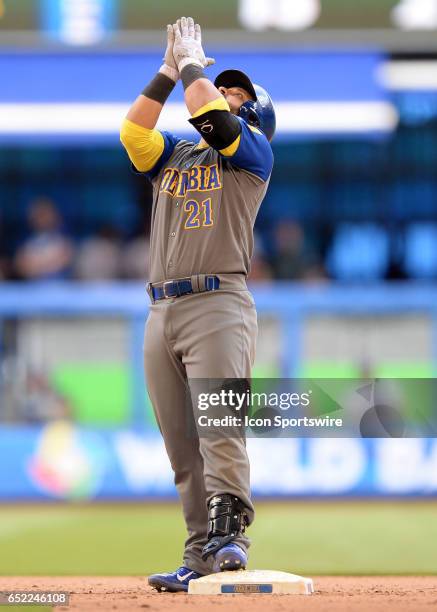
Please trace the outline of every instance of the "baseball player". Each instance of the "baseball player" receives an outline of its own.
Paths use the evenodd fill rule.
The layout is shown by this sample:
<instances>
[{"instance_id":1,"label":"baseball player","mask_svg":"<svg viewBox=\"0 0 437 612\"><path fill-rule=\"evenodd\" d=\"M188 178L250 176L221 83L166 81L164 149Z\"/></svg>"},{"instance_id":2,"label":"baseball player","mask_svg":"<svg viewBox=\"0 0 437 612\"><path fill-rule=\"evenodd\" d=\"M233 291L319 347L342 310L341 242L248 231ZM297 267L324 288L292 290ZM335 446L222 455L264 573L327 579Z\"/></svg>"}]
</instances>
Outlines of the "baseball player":
<instances>
[{"instance_id":1,"label":"baseball player","mask_svg":"<svg viewBox=\"0 0 437 612\"><path fill-rule=\"evenodd\" d=\"M202 48L200 26L184 16L167 29L168 42L163 65L131 107L121 128L121 139L135 170L153 183L153 203L151 227L149 295L152 303L145 330L144 355L147 387L173 470L188 532L182 566L172 573L161 573L149 577L149 584L160 591L187 591L189 582L209 573L246 567L249 542L244 532L253 520L254 510L250 496L249 467L244 436L228 437L186 436L185 390L192 379L249 379L254 360L257 326L255 304L246 284L253 247L253 225L271 175L273 160L270 144L275 128L275 116L271 99L264 89L252 83L247 75L237 70L225 70L212 82L205 76L204 69L215 60L206 57ZM201 135L200 143L188 142L155 127L164 104L179 79L182 83L190 122Z\"/></svg>"}]
</instances>

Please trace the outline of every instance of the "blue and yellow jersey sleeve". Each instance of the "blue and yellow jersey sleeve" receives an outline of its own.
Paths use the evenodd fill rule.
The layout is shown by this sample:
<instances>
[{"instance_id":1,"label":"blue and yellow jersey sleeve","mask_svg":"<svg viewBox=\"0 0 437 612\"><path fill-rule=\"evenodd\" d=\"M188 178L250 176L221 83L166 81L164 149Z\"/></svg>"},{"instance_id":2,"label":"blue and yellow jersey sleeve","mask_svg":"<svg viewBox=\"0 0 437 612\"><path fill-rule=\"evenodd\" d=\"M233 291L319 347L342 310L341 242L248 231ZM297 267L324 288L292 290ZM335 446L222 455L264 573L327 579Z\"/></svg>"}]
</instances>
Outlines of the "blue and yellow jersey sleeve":
<instances>
[{"instance_id":1,"label":"blue and yellow jersey sleeve","mask_svg":"<svg viewBox=\"0 0 437 612\"><path fill-rule=\"evenodd\" d=\"M176 145L180 139L172 134L168 132L145 128L127 119L123 121L120 133L120 139L132 163L133 170L137 173L144 174L152 179L156 177L160 171L172 154Z\"/></svg>"},{"instance_id":2,"label":"blue and yellow jersey sleeve","mask_svg":"<svg viewBox=\"0 0 437 612\"><path fill-rule=\"evenodd\" d=\"M273 153L266 136L258 129L247 124L244 120L230 112L230 108L226 99L222 96L211 101L197 110L189 121L198 131L206 142L216 150L233 165L254 174L265 181L269 178L273 165Z\"/></svg>"},{"instance_id":3,"label":"blue and yellow jersey sleeve","mask_svg":"<svg viewBox=\"0 0 437 612\"><path fill-rule=\"evenodd\" d=\"M270 145L265 135L258 129L249 125L241 118L237 117L241 125L241 132L231 145L219 151L222 156L237 167L245 170L254 174L265 181L269 178L273 167L273 153Z\"/></svg>"},{"instance_id":4,"label":"blue and yellow jersey sleeve","mask_svg":"<svg viewBox=\"0 0 437 612\"><path fill-rule=\"evenodd\" d=\"M221 97L215 99L201 107L193 113L192 117L193 119L197 117L201 116L212 110L220 110L230 112L230 108L226 100L223 96L219 96Z\"/></svg>"}]
</instances>

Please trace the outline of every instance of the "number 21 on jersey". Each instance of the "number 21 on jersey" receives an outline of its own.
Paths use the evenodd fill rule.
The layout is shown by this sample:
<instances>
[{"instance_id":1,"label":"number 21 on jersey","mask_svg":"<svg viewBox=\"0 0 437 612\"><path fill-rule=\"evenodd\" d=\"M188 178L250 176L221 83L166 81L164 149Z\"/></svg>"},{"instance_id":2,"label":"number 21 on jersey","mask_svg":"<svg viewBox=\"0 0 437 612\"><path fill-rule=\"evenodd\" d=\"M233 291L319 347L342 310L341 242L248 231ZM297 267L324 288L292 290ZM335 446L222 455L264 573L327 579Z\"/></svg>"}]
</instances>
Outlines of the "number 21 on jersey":
<instances>
[{"instance_id":1,"label":"number 21 on jersey","mask_svg":"<svg viewBox=\"0 0 437 612\"><path fill-rule=\"evenodd\" d=\"M184 211L188 214L184 227L185 229L206 228L213 226L212 205L212 198L208 198L200 203L195 200L187 200L184 204Z\"/></svg>"}]
</instances>

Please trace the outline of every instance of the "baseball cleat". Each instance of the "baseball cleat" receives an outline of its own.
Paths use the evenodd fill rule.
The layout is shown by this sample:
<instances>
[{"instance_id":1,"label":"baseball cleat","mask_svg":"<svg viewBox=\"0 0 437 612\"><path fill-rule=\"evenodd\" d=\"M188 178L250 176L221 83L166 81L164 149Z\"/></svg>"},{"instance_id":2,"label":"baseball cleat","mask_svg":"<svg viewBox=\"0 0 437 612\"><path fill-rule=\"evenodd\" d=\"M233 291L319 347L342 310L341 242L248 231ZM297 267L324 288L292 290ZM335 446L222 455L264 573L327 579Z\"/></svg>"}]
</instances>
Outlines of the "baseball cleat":
<instances>
[{"instance_id":1,"label":"baseball cleat","mask_svg":"<svg viewBox=\"0 0 437 612\"><path fill-rule=\"evenodd\" d=\"M235 544L229 543L221 548L215 553L213 570L214 572L231 571L242 569L245 569L247 565L247 555L244 550Z\"/></svg>"},{"instance_id":2,"label":"baseball cleat","mask_svg":"<svg viewBox=\"0 0 437 612\"><path fill-rule=\"evenodd\" d=\"M184 566L182 566L172 573L162 573L154 574L148 577L148 584L159 592L165 591L170 592L188 591L188 585L191 580L193 580L204 576Z\"/></svg>"}]
</instances>

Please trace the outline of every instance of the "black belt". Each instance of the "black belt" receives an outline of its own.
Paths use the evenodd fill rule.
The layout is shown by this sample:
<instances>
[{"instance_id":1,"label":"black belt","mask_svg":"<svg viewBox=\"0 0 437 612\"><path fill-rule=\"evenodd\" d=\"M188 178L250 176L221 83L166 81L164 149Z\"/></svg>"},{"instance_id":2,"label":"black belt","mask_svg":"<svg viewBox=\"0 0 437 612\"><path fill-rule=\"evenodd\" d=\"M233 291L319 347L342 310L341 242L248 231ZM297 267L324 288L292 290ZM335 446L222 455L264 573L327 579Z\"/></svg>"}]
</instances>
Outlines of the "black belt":
<instances>
[{"instance_id":1,"label":"black belt","mask_svg":"<svg viewBox=\"0 0 437 612\"><path fill-rule=\"evenodd\" d=\"M171 298L180 297L188 294L219 290L220 282L218 277L214 275L195 275L197 276L166 281L161 283L148 283L147 290L152 302Z\"/></svg>"}]
</instances>

